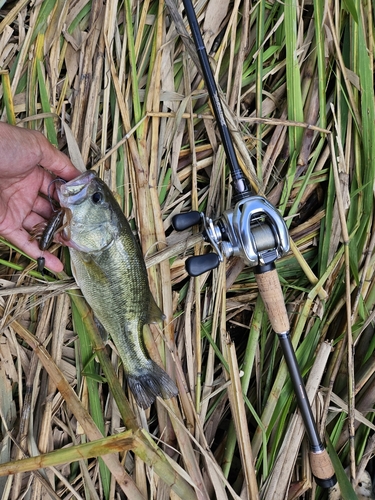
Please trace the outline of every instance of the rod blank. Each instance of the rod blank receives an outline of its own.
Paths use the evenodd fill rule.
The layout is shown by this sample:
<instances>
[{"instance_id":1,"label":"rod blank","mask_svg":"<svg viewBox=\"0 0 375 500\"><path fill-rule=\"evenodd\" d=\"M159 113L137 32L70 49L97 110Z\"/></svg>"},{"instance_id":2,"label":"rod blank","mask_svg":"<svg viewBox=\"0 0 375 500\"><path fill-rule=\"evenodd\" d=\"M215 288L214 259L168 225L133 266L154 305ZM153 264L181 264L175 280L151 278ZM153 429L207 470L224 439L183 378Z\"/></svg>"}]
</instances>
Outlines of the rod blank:
<instances>
[{"instance_id":1,"label":"rod blank","mask_svg":"<svg viewBox=\"0 0 375 500\"><path fill-rule=\"evenodd\" d=\"M191 0L183 0L185 11L191 30L192 35L197 51L202 71L216 119L222 142L229 165L233 181L233 186L237 197L245 197L251 193L247 180L242 171L239 165L230 134L225 116L224 111L219 95L218 90L211 68L198 23Z\"/></svg>"}]
</instances>

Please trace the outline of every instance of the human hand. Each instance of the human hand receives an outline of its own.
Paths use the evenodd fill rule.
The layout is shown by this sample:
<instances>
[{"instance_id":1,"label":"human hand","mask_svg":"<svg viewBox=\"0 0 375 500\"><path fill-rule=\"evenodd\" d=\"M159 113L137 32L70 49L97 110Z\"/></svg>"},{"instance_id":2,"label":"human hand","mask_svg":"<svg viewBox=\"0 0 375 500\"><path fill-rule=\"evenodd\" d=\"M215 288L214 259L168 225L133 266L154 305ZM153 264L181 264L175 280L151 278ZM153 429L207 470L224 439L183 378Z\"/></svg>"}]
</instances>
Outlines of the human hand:
<instances>
[{"instance_id":1,"label":"human hand","mask_svg":"<svg viewBox=\"0 0 375 500\"><path fill-rule=\"evenodd\" d=\"M48 195L48 187L54 178L48 170L68 181L78 176L81 172L77 170L66 156L55 148L49 142L41 133L16 127L0 122L0 234L31 257L37 259L41 254L36 241L30 241L30 230L37 224L51 217L53 213L50 202L39 194ZM46 267L56 272L61 272L63 268L61 261L46 250L44 254Z\"/></svg>"}]
</instances>

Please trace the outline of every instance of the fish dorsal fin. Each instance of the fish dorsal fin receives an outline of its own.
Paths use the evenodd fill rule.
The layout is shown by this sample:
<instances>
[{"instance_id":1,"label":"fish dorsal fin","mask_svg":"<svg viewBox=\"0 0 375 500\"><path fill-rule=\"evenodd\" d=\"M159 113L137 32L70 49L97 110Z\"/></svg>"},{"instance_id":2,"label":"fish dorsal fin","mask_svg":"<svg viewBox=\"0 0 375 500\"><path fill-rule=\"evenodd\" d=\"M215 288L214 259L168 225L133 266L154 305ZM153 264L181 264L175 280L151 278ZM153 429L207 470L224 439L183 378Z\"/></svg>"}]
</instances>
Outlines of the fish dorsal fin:
<instances>
[{"instance_id":1,"label":"fish dorsal fin","mask_svg":"<svg viewBox=\"0 0 375 500\"><path fill-rule=\"evenodd\" d=\"M157 323L165 319L165 316L160 309L156 303L152 295L150 293L150 299L148 313L147 319L147 323Z\"/></svg>"}]
</instances>

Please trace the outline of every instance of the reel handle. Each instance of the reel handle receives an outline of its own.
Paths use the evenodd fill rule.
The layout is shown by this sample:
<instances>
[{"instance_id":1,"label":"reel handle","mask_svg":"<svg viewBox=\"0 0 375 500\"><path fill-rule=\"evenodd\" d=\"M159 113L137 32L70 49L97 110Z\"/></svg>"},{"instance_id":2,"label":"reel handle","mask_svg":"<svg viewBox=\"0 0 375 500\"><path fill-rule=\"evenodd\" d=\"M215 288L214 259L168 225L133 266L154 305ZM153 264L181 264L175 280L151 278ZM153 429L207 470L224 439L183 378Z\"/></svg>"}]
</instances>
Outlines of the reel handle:
<instances>
[{"instance_id":1,"label":"reel handle","mask_svg":"<svg viewBox=\"0 0 375 500\"><path fill-rule=\"evenodd\" d=\"M210 252L212 253L190 257L186 260L185 267L188 274L193 277L196 277L210 270L217 268L221 260L219 254ZM203 214L197 211L191 211L175 215L172 219L172 225L176 231L181 231L198 224L203 221L205 225L205 220Z\"/></svg>"}]
</instances>

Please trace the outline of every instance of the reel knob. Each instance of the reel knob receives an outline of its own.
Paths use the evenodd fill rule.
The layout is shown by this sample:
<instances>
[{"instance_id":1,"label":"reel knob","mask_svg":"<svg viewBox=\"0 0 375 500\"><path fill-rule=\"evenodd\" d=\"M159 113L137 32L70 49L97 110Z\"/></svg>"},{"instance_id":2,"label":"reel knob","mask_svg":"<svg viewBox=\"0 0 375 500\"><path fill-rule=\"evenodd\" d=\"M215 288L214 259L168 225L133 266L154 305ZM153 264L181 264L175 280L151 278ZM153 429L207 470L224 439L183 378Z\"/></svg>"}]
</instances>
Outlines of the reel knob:
<instances>
[{"instance_id":1,"label":"reel knob","mask_svg":"<svg viewBox=\"0 0 375 500\"><path fill-rule=\"evenodd\" d=\"M218 254L214 253L208 253L208 254L191 257L187 259L185 264L186 270L190 276L196 277L206 272L218 267L220 260Z\"/></svg>"},{"instance_id":2,"label":"reel knob","mask_svg":"<svg viewBox=\"0 0 375 500\"><path fill-rule=\"evenodd\" d=\"M198 224L201 222L201 213L197 211L191 211L184 213L175 215L172 219L172 225L176 231L182 231L188 228Z\"/></svg>"},{"instance_id":3,"label":"reel knob","mask_svg":"<svg viewBox=\"0 0 375 500\"><path fill-rule=\"evenodd\" d=\"M203 214L197 211L192 211L175 215L172 219L172 225L176 231L182 231L188 228L203 222L204 227L203 238L211 243L211 244L218 253L210 253L191 257L187 259L185 265L187 273L191 276L196 277L217 267L223 259L221 252L218 246L218 242L221 238L220 231L216 229L211 219L204 217Z\"/></svg>"}]
</instances>

